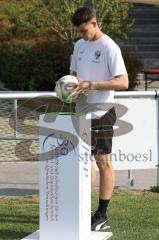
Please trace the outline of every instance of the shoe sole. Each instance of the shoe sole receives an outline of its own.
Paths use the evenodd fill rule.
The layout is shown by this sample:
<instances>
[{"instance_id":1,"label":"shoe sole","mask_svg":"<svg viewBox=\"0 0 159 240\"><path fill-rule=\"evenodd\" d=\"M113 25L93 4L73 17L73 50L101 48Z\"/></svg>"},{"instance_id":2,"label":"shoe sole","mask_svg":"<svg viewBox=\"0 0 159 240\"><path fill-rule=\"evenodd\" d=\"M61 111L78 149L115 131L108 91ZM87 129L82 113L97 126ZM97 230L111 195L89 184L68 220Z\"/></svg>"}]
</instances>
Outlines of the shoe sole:
<instances>
[{"instance_id":1,"label":"shoe sole","mask_svg":"<svg viewBox=\"0 0 159 240\"><path fill-rule=\"evenodd\" d=\"M103 223L102 223L97 226L96 226L94 231L106 230L107 229L111 227L109 225L103 226L106 222L105 222Z\"/></svg>"},{"instance_id":2,"label":"shoe sole","mask_svg":"<svg viewBox=\"0 0 159 240\"><path fill-rule=\"evenodd\" d=\"M110 228L110 226L107 226L100 229L101 230L105 230Z\"/></svg>"}]
</instances>

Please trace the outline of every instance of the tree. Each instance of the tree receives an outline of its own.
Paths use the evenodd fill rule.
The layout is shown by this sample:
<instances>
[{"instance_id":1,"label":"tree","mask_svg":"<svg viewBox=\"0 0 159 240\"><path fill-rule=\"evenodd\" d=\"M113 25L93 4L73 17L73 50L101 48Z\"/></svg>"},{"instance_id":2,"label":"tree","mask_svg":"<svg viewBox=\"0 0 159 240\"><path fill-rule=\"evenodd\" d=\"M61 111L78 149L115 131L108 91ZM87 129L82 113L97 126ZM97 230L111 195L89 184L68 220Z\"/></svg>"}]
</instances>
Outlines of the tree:
<instances>
[{"instance_id":1,"label":"tree","mask_svg":"<svg viewBox=\"0 0 159 240\"><path fill-rule=\"evenodd\" d=\"M55 1L49 0L33 0L35 5L37 9L41 10L45 16L46 23L52 30L55 33L63 40L72 43L77 36L76 32L72 26L71 21L71 17L75 10L79 7L85 5L91 5L96 9L97 13L97 19L103 31L110 35L111 37L118 38L125 38L133 23L127 20L128 10L131 5L127 3L120 0L92 0L88 1L82 0L53 0Z\"/></svg>"},{"instance_id":2,"label":"tree","mask_svg":"<svg viewBox=\"0 0 159 240\"><path fill-rule=\"evenodd\" d=\"M127 34L131 27L132 23L127 20L128 10L131 4L118 0L91 0L87 1L83 0L32 0L28 1L26 0L24 1L19 1L9 2L3 3L0 7L0 24L1 28L0 39L3 40L11 38L29 39L37 35L42 32L46 33L46 32L51 30L54 35L56 34L62 41L66 41L71 43L75 40L77 36L76 32L71 23L71 17L75 10L79 7L85 5L90 5L94 7L97 11L97 18L102 30L112 37L115 38L124 38Z\"/></svg>"},{"instance_id":3,"label":"tree","mask_svg":"<svg viewBox=\"0 0 159 240\"><path fill-rule=\"evenodd\" d=\"M11 2L3 2L0 6L0 40L2 41L11 40L12 38L19 39L29 39L33 37L39 33L44 27L45 29L47 25L45 21L45 17L46 13L45 10L37 8L37 5L35 4L31 1L15 1Z\"/></svg>"}]
</instances>

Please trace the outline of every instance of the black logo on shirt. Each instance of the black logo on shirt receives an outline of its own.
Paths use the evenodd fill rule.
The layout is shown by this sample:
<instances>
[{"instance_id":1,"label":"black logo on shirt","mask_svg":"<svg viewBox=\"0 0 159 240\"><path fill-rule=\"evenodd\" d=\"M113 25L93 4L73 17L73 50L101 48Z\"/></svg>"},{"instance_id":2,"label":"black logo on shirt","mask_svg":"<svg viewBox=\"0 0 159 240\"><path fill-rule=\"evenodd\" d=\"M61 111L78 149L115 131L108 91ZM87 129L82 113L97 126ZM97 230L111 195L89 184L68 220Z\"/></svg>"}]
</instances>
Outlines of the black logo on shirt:
<instances>
[{"instance_id":1,"label":"black logo on shirt","mask_svg":"<svg viewBox=\"0 0 159 240\"><path fill-rule=\"evenodd\" d=\"M98 63L100 63L99 59L101 55L101 51L100 50L96 50L94 54L95 60L92 60L92 62L100 64Z\"/></svg>"},{"instance_id":2,"label":"black logo on shirt","mask_svg":"<svg viewBox=\"0 0 159 240\"><path fill-rule=\"evenodd\" d=\"M95 57L97 61L99 59L101 55L101 51L97 50L95 53Z\"/></svg>"}]
</instances>

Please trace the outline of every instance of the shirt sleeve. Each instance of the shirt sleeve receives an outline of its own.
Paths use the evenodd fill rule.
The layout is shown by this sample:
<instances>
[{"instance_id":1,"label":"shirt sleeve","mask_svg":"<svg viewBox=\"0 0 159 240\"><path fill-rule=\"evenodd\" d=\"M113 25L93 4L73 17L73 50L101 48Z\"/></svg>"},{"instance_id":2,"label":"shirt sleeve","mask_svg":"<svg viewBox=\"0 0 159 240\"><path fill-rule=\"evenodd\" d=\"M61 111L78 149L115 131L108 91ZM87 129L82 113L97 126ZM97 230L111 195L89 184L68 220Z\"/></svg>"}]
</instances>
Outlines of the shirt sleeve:
<instances>
[{"instance_id":1,"label":"shirt sleeve","mask_svg":"<svg viewBox=\"0 0 159 240\"><path fill-rule=\"evenodd\" d=\"M77 72L77 46L75 43L73 54L71 55L71 59L70 70Z\"/></svg>"},{"instance_id":2,"label":"shirt sleeve","mask_svg":"<svg viewBox=\"0 0 159 240\"><path fill-rule=\"evenodd\" d=\"M112 46L114 47L109 50L109 70L112 76L113 77L121 75L127 75L127 71L125 65L121 52L120 48L117 46Z\"/></svg>"}]
</instances>

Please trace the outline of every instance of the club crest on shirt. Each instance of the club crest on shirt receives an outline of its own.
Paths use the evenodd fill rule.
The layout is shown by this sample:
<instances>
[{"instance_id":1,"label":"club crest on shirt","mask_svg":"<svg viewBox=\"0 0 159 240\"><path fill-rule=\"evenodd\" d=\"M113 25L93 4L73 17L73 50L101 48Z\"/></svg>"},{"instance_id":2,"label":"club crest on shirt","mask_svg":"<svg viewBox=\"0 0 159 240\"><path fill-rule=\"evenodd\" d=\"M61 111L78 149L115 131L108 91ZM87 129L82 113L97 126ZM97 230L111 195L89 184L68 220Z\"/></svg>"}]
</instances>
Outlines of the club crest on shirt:
<instances>
[{"instance_id":1,"label":"club crest on shirt","mask_svg":"<svg viewBox=\"0 0 159 240\"><path fill-rule=\"evenodd\" d=\"M95 59L92 60L92 62L100 64L99 63L101 62L99 60L101 56L101 51L100 50L96 50L94 54Z\"/></svg>"},{"instance_id":2,"label":"club crest on shirt","mask_svg":"<svg viewBox=\"0 0 159 240\"><path fill-rule=\"evenodd\" d=\"M95 57L97 61L99 59L101 55L101 51L100 50L96 50L98 51L95 51Z\"/></svg>"}]
</instances>

